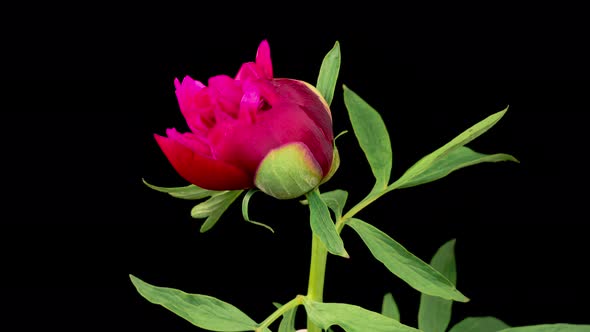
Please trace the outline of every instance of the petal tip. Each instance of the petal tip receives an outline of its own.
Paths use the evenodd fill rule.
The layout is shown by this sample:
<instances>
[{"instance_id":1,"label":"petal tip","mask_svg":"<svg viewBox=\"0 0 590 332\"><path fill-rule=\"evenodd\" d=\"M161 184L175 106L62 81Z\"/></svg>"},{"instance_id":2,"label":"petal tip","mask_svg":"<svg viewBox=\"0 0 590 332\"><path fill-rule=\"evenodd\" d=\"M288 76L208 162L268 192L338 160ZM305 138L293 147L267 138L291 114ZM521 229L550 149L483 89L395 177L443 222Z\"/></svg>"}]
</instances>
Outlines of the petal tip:
<instances>
[{"instance_id":1,"label":"petal tip","mask_svg":"<svg viewBox=\"0 0 590 332\"><path fill-rule=\"evenodd\" d=\"M264 75L267 79L273 79L273 74L272 63L270 53L270 49L268 41L265 38L259 45L256 56L256 63L262 71Z\"/></svg>"}]
</instances>

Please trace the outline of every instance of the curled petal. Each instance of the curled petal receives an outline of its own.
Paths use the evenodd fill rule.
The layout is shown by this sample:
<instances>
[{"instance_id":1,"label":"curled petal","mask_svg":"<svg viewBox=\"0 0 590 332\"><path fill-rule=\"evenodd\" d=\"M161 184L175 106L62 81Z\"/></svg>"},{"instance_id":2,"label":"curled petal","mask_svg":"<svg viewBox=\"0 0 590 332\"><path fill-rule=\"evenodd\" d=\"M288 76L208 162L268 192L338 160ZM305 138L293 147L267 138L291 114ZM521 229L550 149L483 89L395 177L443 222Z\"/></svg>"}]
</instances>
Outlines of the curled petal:
<instances>
[{"instance_id":1,"label":"curled petal","mask_svg":"<svg viewBox=\"0 0 590 332\"><path fill-rule=\"evenodd\" d=\"M201 82L194 80L189 76L187 76L180 82L177 78L173 81L176 89L176 94L179 104L180 108L183 113L191 111L194 106L199 106L195 104L195 97L205 86ZM202 100L202 102L207 102L207 100Z\"/></svg>"},{"instance_id":2,"label":"curled petal","mask_svg":"<svg viewBox=\"0 0 590 332\"><path fill-rule=\"evenodd\" d=\"M255 122L256 117L256 113L262 101L261 96L255 91L251 90L249 91L245 91L240 104L239 119L248 122L246 123L251 123Z\"/></svg>"},{"instance_id":3,"label":"curled petal","mask_svg":"<svg viewBox=\"0 0 590 332\"><path fill-rule=\"evenodd\" d=\"M242 96L242 90L239 82L226 75L219 75L210 78L208 81L208 86L212 98L215 102L218 108L235 118L238 116L239 106Z\"/></svg>"},{"instance_id":4,"label":"curled petal","mask_svg":"<svg viewBox=\"0 0 590 332\"><path fill-rule=\"evenodd\" d=\"M179 133L175 128L168 128L166 132L167 137L183 145L194 152L208 157L212 157L211 150L209 144L206 140L199 136L192 133Z\"/></svg>"},{"instance_id":5,"label":"curled petal","mask_svg":"<svg viewBox=\"0 0 590 332\"><path fill-rule=\"evenodd\" d=\"M263 40L260 44L257 51L256 58L256 64L260 71L264 74L264 78L269 79L273 79L273 71L271 59L270 54L270 48L267 40Z\"/></svg>"},{"instance_id":6,"label":"curled petal","mask_svg":"<svg viewBox=\"0 0 590 332\"><path fill-rule=\"evenodd\" d=\"M257 65L253 62L249 62L242 64L235 78L236 80L240 81L250 79L257 79L261 77L261 73L259 73Z\"/></svg>"},{"instance_id":7,"label":"curled petal","mask_svg":"<svg viewBox=\"0 0 590 332\"><path fill-rule=\"evenodd\" d=\"M154 136L158 144L169 161L178 174L191 183L205 189L216 190L234 190L250 188L253 186L250 176L240 169L228 163L205 156L198 153L186 146L186 142L182 142L176 139L162 136L155 134Z\"/></svg>"},{"instance_id":8,"label":"curled petal","mask_svg":"<svg viewBox=\"0 0 590 332\"><path fill-rule=\"evenodd\" d=\"M202 131L208 129L207 120L212 113L213 107L208 90L201 82L194 80L191 77L187 76L181 82L176 78L174 82L176 89L175 93L177 97L180 109L188 125L192 131Z\"/></svg>"},{"instance_id":9,"label":"curled petal","mask_svg":"<svg viewBox=\"0 0 590 332\"><path fill-rule=\"evenodd\" d=\"M243 64L237 74L235 78L236 80L259 79L264 79L271 80L273 77L273 71L271 59L270 54L270 49L267 41L263 40L259 46L257 51L256 58L256 62L248 62Z\"/></svg>"},{"instance_id":10,"label":"curled petal","mask_svg":"<svg viewBox=\"0 0 590 332\"><path fill-rule=\"evenodd\" d=\"M199 81L193 79L189 76L188 75L183 78L182 83L176 78L174 82L175 88L177 89L181 88L182 85L185 84L187 89L191 89L190 88L194 89L194 91L198 91L203 88L205 87L205 85Z\"/></svg>"}]
</instances>

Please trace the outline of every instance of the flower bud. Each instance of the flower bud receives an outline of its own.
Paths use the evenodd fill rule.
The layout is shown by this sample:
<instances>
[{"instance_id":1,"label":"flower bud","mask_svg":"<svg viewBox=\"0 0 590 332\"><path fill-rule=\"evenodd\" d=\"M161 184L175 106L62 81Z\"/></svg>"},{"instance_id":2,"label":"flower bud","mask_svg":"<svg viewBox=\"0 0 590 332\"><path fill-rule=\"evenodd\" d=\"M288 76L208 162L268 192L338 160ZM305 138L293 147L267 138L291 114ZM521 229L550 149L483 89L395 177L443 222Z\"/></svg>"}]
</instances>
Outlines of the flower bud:
<instances>
[{"instance_id":1,"label":"flower bud","mask_svg":"<svg viewBox=\"0 0 590 332\"><path fill-rule=\"evenodd\" d=\"M176 93L181 111L191 132L181 133L172 128L166 131L166 136L155 135L158 144L176 171L189 182L203 188L213 190L236 190L257 187L266 193L280 199L294 198L304 194L329 178L335 169L333 164L334 154L332 120L330 110L325 100L313 86L300 80L284 78L274 78L268 43L264 40L259 46L255 62L244 63L234 78L225 75L211 76L206 85L187 76L181 81L175 80Z\"/></svg>"}]
</instances>

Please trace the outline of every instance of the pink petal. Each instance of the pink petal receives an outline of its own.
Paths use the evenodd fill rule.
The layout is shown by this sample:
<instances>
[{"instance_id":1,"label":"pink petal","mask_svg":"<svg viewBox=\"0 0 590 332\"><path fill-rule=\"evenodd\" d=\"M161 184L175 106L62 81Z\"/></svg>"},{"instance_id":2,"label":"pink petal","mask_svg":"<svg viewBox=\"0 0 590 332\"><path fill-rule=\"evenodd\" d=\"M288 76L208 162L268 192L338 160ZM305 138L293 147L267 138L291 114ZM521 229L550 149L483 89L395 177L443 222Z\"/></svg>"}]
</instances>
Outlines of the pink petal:
<instances>
[{"instance_id":1,"label":"pink petal","mask_svg":"<svg viewBox=\"0 0 590 332\"><path fill-rule=\"evenodd\" d=\"M256 64L261 72L263 73L266 79L273 79L273 71L271 59L270 54L270 48L267 40L263 40L260 44L257 51L256 58Z\"/></svg>"},{"instance_id":2,"label":"pink petal","mask_svg":"<svg viewBox=\"0 0 590 332\"><path fill-rule=\"evenodd\" d=\"M241 81L254 78L252 79L257 79L261 77L263 73L259 73L259 70L257 66L254 62L248 62L243 64L242 64L236 76L235 77L236 80L243 80Z\"/></svg>"},{"instance_id":3,"label":"pink petal","mask_svg":"<svg viewBox=\"0 0 590 332\"><path fill-rule=\"evenodd\" d=\"M179 143L190 149L194 152L200 154L204 156L211 157L211 149L208 142L203 138L196 135L192 133L179 133L175 128L168 128L166 132L167 137L178 142Z\"/></svg>"},{"instance_id":4,"label":"pink petal","mask_svg":"<svg viewBox=\"0 0 590 332\"><path fill-rule=\"evenodd\" d=\"M256 121L256 114L263 100L257 89L248 82L243 86L243 95L240 104L239 119L245 121L250 124Z\"/></svg>"},{"instance_id":5,"label":"pink petal","mask_svg":"<svg viewBox=\"0 0 590 332\"><path fill-rule=\"evenodd\" d=\"M211 102L207 87L206 87L200 82L194 80L188 76L186 76L181 83L176 78L174 82L176 89L175 93L177 97L180 109L188 125L192 131L206 131L208 127L207 123L203 121L203 114L211 114L213 106Z\"/></svg>"},{"instance_id":6,"label":"pink petal","mask_svg":"<svg viewBox=\"0 0 590 332\"><path fill-rule=\"evenodd\" d=\"M324 133L327 140L332 141L333 137L332 118L330 113L330 109L323 98L319 96L319 92L315 91L315 88L308 86L305 82L291 79L275 79L273 81L277 94L280 95L280 99L284 99L289 100L299 105L301 108L308 116Z\"/></svg>"},{"instance_id":7,"label":"pink petal","mask_svg":"<svg viewBox=\"0 0 590 332\"><path fill-rule=\"evenodd\" d=\"M253 78L255 79L262 78L269 80L273 78L273 71L271 59L270 54L270 48L268 42L264 39L260 44L257 51L256 56L255 62L247 62L243 64L235 77L236 80L245 80Z\"/></svg>"},{"instance_id":8,"label":"pink petal","mask_svg":"<svg viewBox=\"0 0 590 332\"><path fill-rule=\"evenodd\" d=\"M180 142L172 138L165 137L155 134L154 137L165 155L177 173L189 182L203 188L213 190L234 190L251 188L253 186L251 177L240 169L230 164L204 156L195 152Z\"/></svg>"},{"instance_id":9,"label":"pink petal","mask_svg":"<svg viewBox=\"0 0 590 332\"><path fill-rule=\"evenodd\" d=\"M328 174L331 165L333 149L332 140L326 139L324 132L314 122L298 105L286 103L278 103L266 112L258 112L256 122L251 124L239 121L229 130L225 129L223 133L219 132L217 127L212 131L209 140L217 158L238 166L251 174L255 173L260 162L270 150L291 142L301 142L308 147L322 168L324 175Z\"/></svg>"},{"instance_id":10,"label":"pink petal","mask_svg":"<svg viewBox=\"0 0 590 332\"><path fill-rule=\"evenodd\" d=\"M237 118L239 110L239 106L242 96L241 84L230 77L226 75L220 75L209 78L208 83L212 98L218 107L225 112L235 118Z\"/></svg>"}]
</instances>

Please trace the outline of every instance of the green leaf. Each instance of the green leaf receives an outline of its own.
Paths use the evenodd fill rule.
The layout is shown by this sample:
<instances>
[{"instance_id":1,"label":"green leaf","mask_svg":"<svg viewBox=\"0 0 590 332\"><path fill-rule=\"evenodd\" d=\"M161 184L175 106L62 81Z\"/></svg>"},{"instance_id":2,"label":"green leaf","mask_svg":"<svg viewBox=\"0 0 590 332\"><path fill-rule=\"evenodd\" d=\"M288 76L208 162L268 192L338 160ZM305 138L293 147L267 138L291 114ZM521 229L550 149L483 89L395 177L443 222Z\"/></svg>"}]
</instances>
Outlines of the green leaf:
<instances>
[{"instance_id":1,"label":"green leaf","mask_svg":"<svg viewBox=\"0 0 590 332\"><path fill-rule=\"evenodd\" d=\"M282 319L280 323L278 332L296 332L295 325L297 306L296 306L289 310L282 315ZM277 309L281 308L283 305L279 303L275 302L273 302L273 303Z\"/></svg>"},{"instance_id":2,"label":"green leaf","mask_svg":"<svg viewBox=\"0 0 590 332\"><path fill-rule=\"evenodd\" d=\"M386 316L394 319L398 321L400 321L400 315L398 307L391 293L386 293L383 298L382 305L382 314Z\"/></svg>"},{"instance_id":3,"label":"green leaf","mask_svg":"<svg viewBox=\"0 0 590 332\"><path fill-rule=\"evenodd\" d=\"M337 220L341 218L344 206L346 202L348 195L348 191L337 189L332 191L323 193L321 195L322 200L324 201L328 208L329 208L333 211L335 215Z\"/></svg>"},{"instance_id":4,"label":"green leaf","mask_svg":"<svg viewBox=\"0 0 590 332\"><path fill-rule=\"evenodd\" d=\"M227 209L244 190L232 190L230 191L222 191L215 194L205 201L193 207L191 211L191 216L194 218L207 218L200 229L201 233L205 232L212 228Z\"/></svg>"},{"instance_id":5,"label":"green leaf","mask_svg":"<svg viewBox=\"0 0 590 332\"><path fill-rule=\"evenodd\" d=\"M518 162L515 157L505 154L497 154L489 156L477 153L469 149L459 149L463 146L484 133L499 121L507 111L507 108L504 110L491 115L471 127L440 148L422 158L411 167L396 181L388 187L388 190L399 188L409 187L439 179L460 168L471 165L483 162L493 162L507 160Z\"/></svg>"},{"instance_id":6,"label":"green leaf","mask_svg":"<svg viewBox=\"0 0 590 332\"><path fill-rule=\"evenodd\" d=\"M337 219L339 219L342 215L343 209L345 205L348 195L348 191L337 189L332 191L321 193L320 195L322 199L328 207L330 209L334 212ZM309 203L307 199L299 201L304 205L308 205Z\"/></svg>"},{"instance_id":7,"label":"green leaf","mask_svg":"<svg viewBox=\"0 0 590 332\"><path fill-rule=\"evenodd\" d=\"M554 324L544 324L527 326L515 327L500 330L497 332L590 332L590 325L582 325L562 323L558 323Z\"/></svg>"},{"instance_id":8,"label":"green leaf","mask_svg":"<svg viewBox=\"0 0 590 332\"><path fill-rule=\"evenodd\" d=\"M241 311L230 304L210 296L195 294L189 294L179 290L171 288L153 286L130 274L131 280L139 293L150 302L162 306L188 321L194 325L207 330L232 332L230 331L252 331L256 329L257 323Z\"/></svg>"},{"instance_id":9,"label":"green leaf","mask_svg":"<svg viewBox=\"0 0 590 332\"><path fill-rule=\"evenodd\" d=\"M325 303L313 301L306 297L303 302L309 319L320 328L327 329L333 325L338 325L348 332L416 332L420 330L402 324L397 320L363 308L358 306L340 303Z\"/></svg>"},{"instance_id":10,"label":"green leaf","mask_svg":"<svg viewBox=\"0 0 590 332\"><path fill-rule=\"evenodd\" d=\"M250 189L244 196L242 203L242 212L244 220L251 223L256 225L261 226L269 230L274 234L274 230L269 226L260 222L257 222L250 219L248 213L248 209L249 201L252 195L258 191L257 189Z\"/></svg>"},{"instance_id":11,"label":"green leaf","mask_svg":"<svg viewBox=\"0 0 590 332\"><path fill-rule=\"evenodd\" d=\"M384 189L388 184L390 177L392 165L392 152L390 140L386 127L380 114L356 94L351 90L344 86L344 100L354 132L361 147L366 156L376 180L375 189Z\"/></svg>"},{"instance_id":12,"label":"green leaf","mask_svg":"<svg viewBox=\"0 0 590 332\"><path fill-rule=\"evenodd\" d=\"M339 220L342 216L343 209L345 205L348 196L348 192L340 189L335 190L319 194L329 209L333 211L337 220ZM305 205L309 204L308 200L302 200L299 202Z\"/></svg>"},{"instance_id":13,"label":"green leaf","mask_svg":"<svg viewBox=\"0 0 590 332\"><path fill-rule=\"evenodd\" d=\"M423 293L421 295L418 316L418 327L425 332L445 332L451 319L452 301L438 297L431 296ZM451 282L456 285L456 267L454 251L455 240L453 239L442 245L437 251L431 260L430 265L444 276Z\"/></svg>"},{"instance_id":14,"label":"green leaf","mask_svg":"<svg viewBox=\"0 0 590 332\"><path fill-rule=\"evenodd\" d=\"M296 331L295 327L295 323L297 307L294 307L294 308L288 311L284 314L279 326L278 332L294 332Z\"/></svg>"},{"instance_id":15,"label":"green leaf","mask_svg":"<svg viewBox=\"0 0 590 332\"><path fill-rule=\"evenodd\" d=\"M187 186L177 187L161 187L150 184L144 179L142 179L143 183L152 189L161 192L167 193L172 196L178 198L189 200L196 200L211 196L220 192L218 191L204 189L192 184Z\"/></svg>"},{"instance_id":16,"label":"green leaf","mask_svg":"<svg viewBox=\"0 0 590 332\"><path fill-rule=\"evenodd\" d=\"M352 218L347 221L347 225L351 226L357 233L370 250L374 257L382 263L394 274L403 280L415 289L423 293L448 299L465 302L470 300L457 290L452 282L431 266L415 256L386 234L375 227L359 219Z\"/></svg>"},{"instance_id":17,"label":"green leaf","mask_svg":"<svg viewBox=\"0 0 590 332\"><path fill-rule=\"evenodd\" d=\"M331 218L327 205L322 199L317 188L306 194L306 196L309 203L310 213L310 224L313 232L321 241L329 252L333 254L348 258L348 254L345 249L341 238L337 231L334 223Z\"/></svg>"},{"instance_id":18,"label":"green leaf","mask_svg":"<svg viewBox=\"0 0 590 332\"><path fill-rule=\"evenodd\" d=\"M437 180L446 176L456 170L473 165L486 162L493 162L508 161L519 162L516 158L508 154L498 153L499 154L488 155L476 152L467 147L461 146L444 155L433 162L428 169L396 187L399 188L406 188L419 185Z\"/></svg>"},{"instance_id":19,"label":"green leaf","mask_svg":"<svg viewBox=\"0 0 590 332\"><path fill-rule=\"evenodd\" d=\"M453 326L448 332L494 332L499 331L503 329L509 328L509 325L498 319L494 317L488 316L484 316L480 317L469 317L464 319Z\"/></svg>"},{"instance_id":20,"label":"green leaf","mask_svg":"<svg viewBox=\"0 0 590 332\"><path fill-rule=\"evenodd\" d=\"M325 99L328 105L330 105L332 101L337 80L338 77L341 60L340 46L338 41L336 41L332 49L327 53L322 62L316 86L317 89Z\"/></svg>"}]
</instances>

